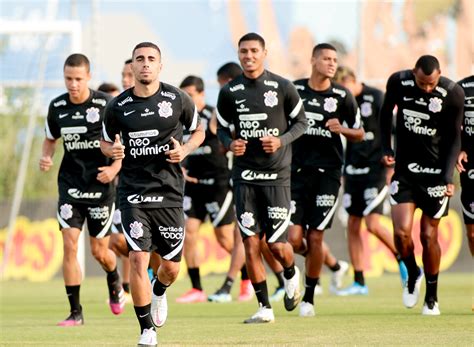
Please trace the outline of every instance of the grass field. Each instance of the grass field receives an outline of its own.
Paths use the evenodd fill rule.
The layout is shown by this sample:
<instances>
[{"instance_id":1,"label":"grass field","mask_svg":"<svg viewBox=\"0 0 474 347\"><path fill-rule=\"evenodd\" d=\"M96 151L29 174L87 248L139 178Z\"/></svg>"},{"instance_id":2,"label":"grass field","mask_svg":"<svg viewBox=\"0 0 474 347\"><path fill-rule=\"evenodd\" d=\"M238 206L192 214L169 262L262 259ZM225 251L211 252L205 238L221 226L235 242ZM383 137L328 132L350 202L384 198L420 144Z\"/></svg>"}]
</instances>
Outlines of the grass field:
<instances>
[{"instance_id":1,"label":"grass field","mask_svg":"<svg viewBox=\"0 0 474 347\"><path fill-rule=\"evenodd\" d=\"M246 303L213 304L207 303L184 305L175 303L175 298L189 287L188 280L182 280L174 284L168 292L170 306L167 324L158 331L159 343L165 345L293 345L297 346L334 345L417 345L474 346L474 314L471 310L473 291L472 274L453 274L443 273L440 277L439 299L442 315L438 317L421 316L421 301L413 310L404 309L401 300L401 289L398 276L392 275L368 279L370 292L368 297L335 297L328 294L327 286L329 278L323 277L324 294L316 298L316 318L298 318L298 309L292 312L285 312L282 303L273 304L276 320L275 324L245 325L241 322L257 310L256 300ZM68 308L62 280L58 279L47 283L13 282L0 283L1 298L0 319L0 346L136 346L139 330L132 305L127 305L126 310L121 316L112 316L106 304L106 289L105 278L88 278L84 281L81 292L86 324L82 327L64 328L55 326L58 321L66 317ZM203 284L210 294L221 284L222 277L210 276L203 279ZM272 291L274 283L270 277L269 284ZM237 294L237 282L233 294Z\"/></svg>"}]
</instances>

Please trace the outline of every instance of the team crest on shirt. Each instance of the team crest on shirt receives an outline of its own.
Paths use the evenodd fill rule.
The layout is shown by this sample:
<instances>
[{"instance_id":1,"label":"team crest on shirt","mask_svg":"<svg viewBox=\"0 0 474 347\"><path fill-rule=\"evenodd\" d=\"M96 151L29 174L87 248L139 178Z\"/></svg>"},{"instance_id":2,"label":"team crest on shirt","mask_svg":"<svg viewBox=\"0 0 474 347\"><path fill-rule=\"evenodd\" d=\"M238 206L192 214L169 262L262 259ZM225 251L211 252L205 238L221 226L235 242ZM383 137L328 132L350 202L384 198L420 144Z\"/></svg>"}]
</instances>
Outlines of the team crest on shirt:
<instances>
[{"instance_id":1,"label":"team crest on shirt","mask_svg":"<svg viewBox=\"0 0 474 347\"><path fill-rule=\"evenodd\" d=\"M100 119L100 113L99 115L100 110L98 108L94 107L91 107L86 110L86 120L90 123L95 123L99 121Z\"/></svg>"},{"instance_id":2,"label":"team crest on shirt","mask_svg":"<svg viewBox=\"0 0 474 347\"><path fill-rule=\"evenodd\" d=\"M264 93L264 104L269 107L273 107L277 105L278 103L277 92L273 91L268 91Z\"/></svg>"},{"instance_id":3,"label":"team crest on shirt","mask_svg":"<svg viewBox=\"0 0 474 347\"><path fill-rule=\"evenodd\" d=\"M143 224L137 221L134 221L134 222L130 224L130 234L133 238L137 239L143 236Z\"/></svg>"},{"instance_id":4,"label":"team crest on shirt","mask_svg":"<svg viewBox=\"0 0 474 347\"><path fill-rule=\"evenodd\" d=\"M65 220L66 220L72 217L73 213L72 212L72 205L68 204L64 204L60 206L60 216Z\"/></svg>"},{"instance_id":5,"label":"team crest on shirt","mask_svg":"<svg viewBox=\"0 0 474 347\"><path fill-rule=\"evenodd\" d=\"M253 213L249 212L245 212L240 216L242 223L242 225L247 228L251 227L255 225L255 220L253 217Z\"/></svg>"},{"instance_id":6,"label":"team crest on shirt","mask_svg":"<svg viewBox=\"0 0 474 347\"><path fill-rule=\"evenodd\" d=\"M439 97L429 98L429 106L428 104L429 111L430 111L434 113L440 112L442 108L442 99L438 98Z\"/></svg>"},{"instance_id":7,"label":"team crest on shirt","mask_svg":"<svg viewBox=\"0 0 474 347\"><path fill-rule=\"evenodd\" d=\"M332 97L328 97L330 98L325 98L324 103L324 107L323 105L324 110L330 113L335 112L337 108L337 103L338 103L337 99L336 99Z\"/></svg>"},{"instance_id":8,"label":"team crest on shirt","mask_svg":"<svg viewBox=\"0 0 474 347\"><path fill-rule=\"evenodd\" d=\"M347 193L346 192L343 196L343 201L342 199L343 206L344 208L348 208L350 207L352 203L351 199L351 195Z\"/></svg>"},{"instance_id":9,"label":"team crest on shirt","mask_svg":"<svg viewBox=\"0 0 474 347\"><path fill-rule=\"evenodd\" d=\"M173 112L171 105L172 106L171 102L165 101L163 101L157 104L158 108L158 112L160 117L167 118L171 116L172 116Z\"/></svg>"},{"instance_id":10,"label":"team crest on shirt","mask_svg":"<svg viewBox=\"0 0 474 347\"><path fill-rule=\"evenodd\" d=\"M365 102L360 105L360 107L361 115L364 117L368 117L372 115L373 111L372 108L372 104L368 102Z\"/></svg>"},{"instance_id":11,"label":"team crest on shirt","mask_svg":"<svg viewBox=\"0 0 474 347\"><path fill-rule=\"evenodd\" d=\"M392 182L390 186L390 194L393 195L397 194L399 190L399 181L396 181L396 180Z\"/></svg>"}]
</instances>

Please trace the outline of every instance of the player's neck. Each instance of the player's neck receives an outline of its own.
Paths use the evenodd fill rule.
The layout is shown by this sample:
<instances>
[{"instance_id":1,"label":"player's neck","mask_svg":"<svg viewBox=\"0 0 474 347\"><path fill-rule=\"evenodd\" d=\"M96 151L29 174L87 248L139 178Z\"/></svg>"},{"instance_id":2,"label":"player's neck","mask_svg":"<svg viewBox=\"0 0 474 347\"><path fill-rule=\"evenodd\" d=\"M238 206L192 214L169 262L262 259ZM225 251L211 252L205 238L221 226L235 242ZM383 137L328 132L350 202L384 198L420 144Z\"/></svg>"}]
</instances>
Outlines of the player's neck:
<instances>
[{"instance_id":1,"label":"player's neck","mask_svg":"<svg viewBox=\"0 0 474 347\"><path fill-rule=\"evenodd\" d=\"M82 94L76 97L71 96L71 94L69 94L69 99L71 103L76 104L81 104L88 100L90 96L90 92L91 93L89 88L87 88Z\"/></svg>"},{"instance_id":2,"label":"player's neck","mask_svg":"<svg viewBox=\"0 0 474 347\"><path fill-rule=\"evenodd\" d=\"M326 90L330 87L331 83L330 79L327 77L317 74L312 74L310 78L309 79L308 84L311 89L318 91L322 91Z\"/></svg>"},{"instance_id":3,"label":"player's neck","mask_svg":"<svg viewBox=\"0 0 474 347\"><path fill-rule=\"evenodd\" d=\"M151 83L146 85L141 83L136 83L133 89L133 94L139 97L145 98L153 95L158 91L160 87L160 83L159 80L156 80Z\"/></svg>"},{"instance_id":4,"label":"player's neck","mask_svg":"<svg viewBox=\"0 0 474 347\"><path fill-rule=\"evenodd\" d=\"M264 72L265 69L263 68L260 69L252 71L245 71L243 72L245 76L246 77L250 79L256 79L261 76Z\"/></svg>"}]
</instances>

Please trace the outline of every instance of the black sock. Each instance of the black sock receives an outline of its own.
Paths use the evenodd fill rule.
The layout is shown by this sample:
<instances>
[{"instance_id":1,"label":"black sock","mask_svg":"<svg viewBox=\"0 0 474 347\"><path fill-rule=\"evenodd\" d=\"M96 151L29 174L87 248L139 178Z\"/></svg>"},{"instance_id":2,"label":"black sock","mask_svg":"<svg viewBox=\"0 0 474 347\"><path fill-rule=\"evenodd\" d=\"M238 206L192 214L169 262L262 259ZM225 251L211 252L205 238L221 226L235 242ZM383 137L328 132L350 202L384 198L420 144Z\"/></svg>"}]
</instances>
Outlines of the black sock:
<instances>
[{"instance_id":1,"label":"black sock","mask_svg":"<svg viewBox=\"0 0 474 347\"><path fill-rule=\"evenodd\" d=\"M363 286L365 285L365 281L363 273L363 271L354 271L354 281Z\"/></svg>"},{"instance_id":2,"label":"black sock","mask_svg":"<svg viewBox=\"0 0 474 347\"><path fill-rule=\"evenodd\" d=\"M155 280L154 285L152 289L154 294L158 296L162 296L165 292L169 285L166 285L159 281L158 277L155 277Z\"/></svg>"},{"instance_id":3,"label":"black sock","mask_svg":"<svg viewBox=\"0 0 474 347\"><path fill-rule=\"evenodd\" d=\"M334 266L331 266L329 267L332 272L336 272L337 271L341 269L339 268L341 268L339 263L337 260L336 263Z\"/></svg>"},{"instance_id":4,"label":"black sock","mask_svg":"<svg viewBox=\"0 0 474 347\"><path fill-rule=\"evenodd\" d=\"M312 304L314 303L314 293L315 287L319 282L319 278L313 278L306 276L305 281L305 292L302 301Z\"/></svg>"},{"instance_id":5,"label":"black sock","mask_svg":"<svg viewBox=\"0 0 474 347\"><path fill-rule=\"evenodd\" d=\"M275 275L277 279L278 283L278 288L283 288L284 286L284 284L283 271L279 272L275 272Z\"/></svg>"},{"instance_id":6,"label":"black sock","mask_svg":"<svg viewBox=\"0 0 474 347\"><path fill-rule=\"evenodd\" d=\"M245 263L241 269L241 280L248 280L249 278L247 270Z\"/></svg>"},{"instance_id":7,"label":"black sock","mask_svg":"<svg viewBox=\"0 0 474 347\"><path fill-rule=\"evenodd\" d=\"M295 264L293 263L290 267L284 268L283 274L286 280L290 279L294 276L296 271L295 268Z\"/></svg>"},{"instance_id":8,"label":"black sock","mask_svg":"<svg viewBox=\"0 0 474 347\"><path fill-rule=\"evenodd\" d=\"M260 305L267 308L271 308L270 302L269 301L267 285L266 281L264 279L264 281L257 283L252 283L258 301Z\"/></svg>"},{"instance_id":9,"label":"black sock","mask_svg":"<svg viewBox=\"0 0 474 347\"><path fill-rule=\"evenodd\" d=\"M130 293L130 284L125 282L123 282L122 285L123 288L126 293Z\"/></svg>"},{"instance_id":10,"label":"black sock","mask_svg":"<svg viewBox=\"0 0 474 347\"><path fill-rule=\"evenodd\" d=\"M117 270L117 266L115 269L109 272L110 271L106 271L107 275L107 282L109 285L113 285L114 284L119 280L120 276Z\"/></svg>"},{"instance_id":11,"label":"black sock","mask_svg":"<svg viewBox=\"0 0 474 347\"><path fill-rule=\"evenodd\" d=\"M219 292L221 292L230 293L232 285L233 285L234 281L234 279L233 279L228 276L227 276L223 284L219 290Z\"/></svg>"},{"instance_id":12,"label":"black sock","mask_svg":"<svg viewBox=\"0 0 474 347\"><path fill-rule=\"evenodd\" d=\"M409 293L413 293L414 288L417 277L419 276L420 270L417 265L415 258L413 253L409 256L402 259L407 269L408 273L408 289Z\"/></svg>"},{"instance_id":13,"label":"black sock","mask_svg":"<svg viewBox=\"0 0 474 347\"><path fill-rule=\"evenodd\" d=\"M432 301L436 301L436 303L438 299L437 296L438 275L440 275L438 273L433 275L429 274L425 274L426 278L426 287L425 302Z\"/></svg>"},{"instance_id":14,"label":"black sock","mask_svg":"<svg viewBox=\"0 0 474 347\"><path fill-rule=\"evenodd\" d=\"M194 288L202 291L202 288L200 278L199 267L195 267L197 268L188 268L188 272L192 283L192 287Z\"/></svg>"},{"instance_id":15,"label":"black sock","mask_svg":"<svg viewBox=\"0 0 474 347\"><path fill-rule=\"evenodd\" d=\"M80 285L73 286L69 286L65 285L67 295L70 305L70 311L73 312L81 312L82 308L80 304Z\"/></svg>"},{"instance_id":16,"label":"black sock","mask_svg":"<svg viewBox=\"0 0 474 347\"><path fill-rule=\"evenodd\" d=\"M155 330L152 320L150 312L151 304L149 304L144 306L138 307L140 306L134 306L135 312L140 325L141 333L143 333L144 329L151 329Z\"/></svg>"}]
</instances>

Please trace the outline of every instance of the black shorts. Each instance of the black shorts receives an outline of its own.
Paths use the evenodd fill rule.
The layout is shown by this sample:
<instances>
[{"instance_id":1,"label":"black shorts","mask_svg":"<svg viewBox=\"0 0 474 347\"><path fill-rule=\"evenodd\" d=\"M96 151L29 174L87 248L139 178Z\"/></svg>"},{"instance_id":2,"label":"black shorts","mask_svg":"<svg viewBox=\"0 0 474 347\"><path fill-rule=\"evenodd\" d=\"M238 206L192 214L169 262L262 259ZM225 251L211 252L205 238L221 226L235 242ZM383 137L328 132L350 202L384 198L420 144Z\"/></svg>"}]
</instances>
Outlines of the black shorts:
<instances>
[{"instance_id":1,"label":"black shorts","mask_svg":"<svg viewBox=\"0 0 474 347\"><path fill-rule=\"evenodd\" d=\"M448 214L449 204L449 198L445 195L446 191L446 186L439 175L431 178L427 178L422 181L411 176L407 175L399 175L395 172L392 178L390 189L390 199L391 205L396 205L402 203L413 203L422 210L424 214L434 219L439 219Z\"/></svg>"},{"instance_id":2,"label":"black shorts","mask_svg":"<svg viewBox=\"0 0 474 347\"><path fill-rule=\"evenodd\" d=\"M181 260L182 249L184 244L185 231L184 230L184 219L183 208L151 208L150 209L128 208L122 210L122 227L129 249L135 251L145 251L147 252L156 251L163 259L178 262Z\"/></svg>"},{"instance_id":3,"label":"black shorts","mask_svg":"<svg viewBox=\"0 0 474 347\"><path fill-rule=\"evenodd\" d=\"M349 215L361 217L374 213L381 214L383 213L383 204L388 192L388 188L386 184L386 178L384 172L379 175L373 175L367 176L365 180L353 180L346 175L344 185L344 193L342 201L344 207Z\"/></svg>"},{"instance_id":4,"label":"black shorts","mask_svg":"<svg viewBox=\"0 0 474 347\"><path fill-rule=\"evenodd\" d=\"M287 242L288 227L290 220L290 188L285 186L266 186L243 184L235 184L234 187L237 221L243 238L259 234L261 240L265 234L267 243L283 242Z\"/></svg>"},{"instance_id":5,"label":"black shorts","mask_svg":"<svg viewBox=\"0 0 474 347\"><path fill-rule=\"evenodd\" d=\"M474 224L474 167L472 168L467 168L465 173L464 171L460 176L461 180L461 200L464 220L465 224Z\"/></svg>"},{"instance_id":6,"label":"black shorts","mask_svg":"<svg viewBox=\"0 0 474 347\"><path fill-rule=\"evenodd\" d=\"M295 225L300 225L306 228L316 229L322 231L331 227L333 218L337 207L337 199L340 186L340 170L318 169L303 169L298 172L292 172L291 183L292 211L291 222Z\"/></svg>"},{"instance_id":7,"label":"black shorts","mask_svg":"<svg viewBox=\"0 0 474 347\"><path fill-rule=\"evenodd\" d=\"M226 184L216 185L209 185L186 183L185 188L185 194L183 202L183 207L185 215L190 218L195 218L204 222L207 216L209 215L210 220L214 227L231 224L235 219L235 215L232 202L233 202L233 196L232 189L227 181Z\"/></svg>"},{"instance_id":8,"label":"black shorts","mask_svg":"<svg viewBox=\"0 0 474 347\"><path fill-rule=\"evenodd\" d=\"M115 209L113 216L111 229L113 234L123 234L122 224L121 221L121 212L119 208Z\"/></svg>"},{"instance_id":9,"label":"black shorts","mask_svg":"<svg viewBox=\"0 0 474 347\"><path fill-rule=\"evenodd\" d=\"M115 207L113 200L101 202L96 205L92 205L72 203L61 200L58 203L57 218L59 223L60 229L73 228L82 229L85 220L87 223L87 228L91 237L102 238L109 235L111 231L112 218Z\"/></svg>"}]
</instances>

